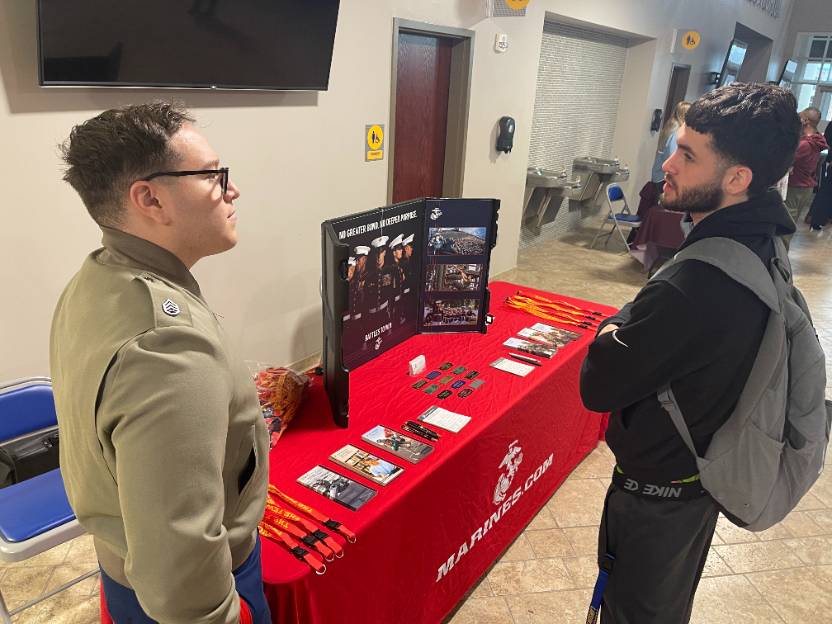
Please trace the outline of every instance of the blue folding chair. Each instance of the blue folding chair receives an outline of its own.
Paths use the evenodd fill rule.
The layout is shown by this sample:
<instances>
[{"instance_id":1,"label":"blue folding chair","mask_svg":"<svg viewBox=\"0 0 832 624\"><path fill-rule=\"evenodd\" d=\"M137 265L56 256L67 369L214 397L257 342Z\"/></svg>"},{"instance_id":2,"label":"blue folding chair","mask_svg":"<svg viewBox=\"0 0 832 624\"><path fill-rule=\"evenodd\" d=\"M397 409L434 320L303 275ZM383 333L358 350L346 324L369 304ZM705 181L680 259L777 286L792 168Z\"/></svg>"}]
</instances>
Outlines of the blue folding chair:
<instances>
[{"instance_id":1,"label":"blue folding chair","mask_svg":"<svg viewBox=\"0 0 832 624\"><path fill-rule=\"evenodd\" d=\"M11 563L26 560L85 533L69 505L59 468L50 471L0 489L0 561ZM0 384L0 442L7 442L28 434L54 427L57 423L50 379L41 377ZM9 612L0 591L0 623L10 624L12 616L97 573L95 569Z\"/></svg>"},{"instance_id":2,"label":"blue folding chair","mask_svg":"<svg viewBox=\"0 0 832 624\"><path fill-rule=\"evenodd\" d=\"M606 234L604 246L606 247L612 234L617 231L620 235L626 249L630 252L630 246L627 241L629 232L641 226L641 220L638 216L631 213L624 192L618 183L610 183L605 190L605 203L608 208L608 212L604 220L599 227L590 245L591 249L601 235L606 225L611 224L611 230Z\"/></svg>"}]
</instances>

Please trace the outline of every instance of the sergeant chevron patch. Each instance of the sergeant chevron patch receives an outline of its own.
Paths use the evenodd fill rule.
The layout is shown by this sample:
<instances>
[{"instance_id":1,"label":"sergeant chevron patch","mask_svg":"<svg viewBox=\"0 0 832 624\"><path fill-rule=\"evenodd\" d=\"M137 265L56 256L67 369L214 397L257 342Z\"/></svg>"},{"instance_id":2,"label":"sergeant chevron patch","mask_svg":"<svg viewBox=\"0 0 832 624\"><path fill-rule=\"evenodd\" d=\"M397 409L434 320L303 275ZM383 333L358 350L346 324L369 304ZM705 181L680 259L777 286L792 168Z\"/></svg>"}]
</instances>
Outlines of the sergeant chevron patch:
<instances>
[{"instance_id":1,"label":"sergeant chevron patch","mask_svg":"<svg viewBox=\"0 0 832 624\"><path fill-rule=\"evenodd\" d=\"M168 315L174 317L180 315L180 309L178 305L170 299L166 299L162 304L162 310Z\"/></svg>"}]
</instances>

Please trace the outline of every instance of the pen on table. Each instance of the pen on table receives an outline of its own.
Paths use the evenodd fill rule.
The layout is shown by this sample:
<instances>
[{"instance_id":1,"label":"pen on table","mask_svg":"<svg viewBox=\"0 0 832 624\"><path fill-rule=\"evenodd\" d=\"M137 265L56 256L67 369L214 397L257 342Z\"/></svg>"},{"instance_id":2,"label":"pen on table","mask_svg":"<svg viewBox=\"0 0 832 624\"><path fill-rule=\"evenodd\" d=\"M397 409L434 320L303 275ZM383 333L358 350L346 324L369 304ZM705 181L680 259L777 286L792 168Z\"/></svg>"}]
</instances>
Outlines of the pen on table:
<instances>
[{"instance_id":1,"label":"pen on table","mask_svg":"<svg viewBox=\"0 0 832 624\"><path fill-rule=\"evenodd\" d=\"M439 440L439 434L436 432L420 424L413 421L406 421L405 425L416 431L421 432L425 434L430 437L434 437Z\"/></svg>"},{"instance_id":2,"label":"pen on table","mask_svg":"<svg viewBox=\"0 0 832 624\"><path fill-rule=\"evenodd\" d=\"M429 441L434 442L438 441L438 438L436 438L427 434L422 431L413 428L406 425L402 425L402 429L412 434L423 438Z\"/></svg>"},{"instance_id":3,"label":"pen on table","mask_svg":"<svg viewBox=\"0 0 832 624\"><path fill-rule=\"evenodd\" d=\"M439 439L439 434L431 429L413 421L407 421L406 424L410 427L418 431L420 431L432 437Z\"/></svg>"},{"instance_id":4,"label":"pen on table","mask_svg":"<svg viewBox=\"0 0 832 624\"><path fill-rule=\"evenodd\" d=\"M541 362L533 358L513 353L509 353L509 356L513 358L527 363L536 366L541 366Z\"/></svg>"}]
</instances>

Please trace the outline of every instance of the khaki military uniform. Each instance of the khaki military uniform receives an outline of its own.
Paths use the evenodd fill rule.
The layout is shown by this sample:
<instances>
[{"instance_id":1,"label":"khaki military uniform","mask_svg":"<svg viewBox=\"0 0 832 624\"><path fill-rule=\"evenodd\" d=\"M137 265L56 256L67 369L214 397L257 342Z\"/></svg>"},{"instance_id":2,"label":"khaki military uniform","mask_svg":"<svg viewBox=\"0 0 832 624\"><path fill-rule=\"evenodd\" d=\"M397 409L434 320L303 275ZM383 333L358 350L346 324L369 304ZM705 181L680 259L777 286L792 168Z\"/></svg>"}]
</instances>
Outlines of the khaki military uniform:
<instances>
[{"instance_id":1,"label":"khaki military uniform","mask_svg":"<svg viewBox=\"0 0 832 624\"><path fill-rule=\"evenodd\" d=\"M65 290L55 311L50 344L51 371L61 439L61 469L69 500L82 526L92 534L101 567L111 578L135 591L142 607L150 617L164 623L237 623L240 612L232 572L252 551L266 498L268 439L252 380L242 361L232 355L221 325L202 297L196 280L173 254L145 240L104 227L103 248L91 253Z\"/></svg>"}]
</instances>

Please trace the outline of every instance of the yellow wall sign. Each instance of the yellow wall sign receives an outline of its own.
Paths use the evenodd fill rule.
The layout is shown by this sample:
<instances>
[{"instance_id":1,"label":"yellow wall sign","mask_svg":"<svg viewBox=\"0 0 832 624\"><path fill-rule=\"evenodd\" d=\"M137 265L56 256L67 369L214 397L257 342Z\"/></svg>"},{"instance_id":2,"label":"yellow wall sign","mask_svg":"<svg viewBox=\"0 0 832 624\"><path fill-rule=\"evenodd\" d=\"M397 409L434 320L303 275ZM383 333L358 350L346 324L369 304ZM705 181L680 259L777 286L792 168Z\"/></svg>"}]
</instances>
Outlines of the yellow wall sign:
<instances>
[{"instance_id":1,"label":"yellow wall sign","mask_svg":"<svg viewBox=\"0 0 832 624\"><path fill-rule=\"evenodd\" d=\"M384 156L384 125L380 124L372 124L365 127L366 132L365 155L365 161L383 160Z\"/></svg>"},{"instance_id":2,"label":"yellow wall sign","mask_svg":"<svg viewBox=\"0 0 832 624\"><path fill-rule=\"evenodd\" d=\"M682 45L685 49L689 50L693 50L697 48L701 42L701 34L697 31L686 31L682 36Z\"/></svg>"},{"instance_id":3,"label":"yellow wall sign","mask_svg":"<svg viewBox=\"0 0 832 624\"><path fill-rule=\"evenodd\" d=\"M508 8L512 10L520 10L525 9L528 5L530 0L505 0L505 3Z\"/></svg>"}]
</instances>

